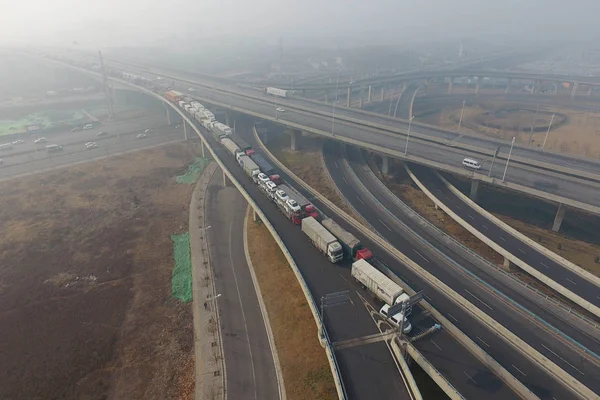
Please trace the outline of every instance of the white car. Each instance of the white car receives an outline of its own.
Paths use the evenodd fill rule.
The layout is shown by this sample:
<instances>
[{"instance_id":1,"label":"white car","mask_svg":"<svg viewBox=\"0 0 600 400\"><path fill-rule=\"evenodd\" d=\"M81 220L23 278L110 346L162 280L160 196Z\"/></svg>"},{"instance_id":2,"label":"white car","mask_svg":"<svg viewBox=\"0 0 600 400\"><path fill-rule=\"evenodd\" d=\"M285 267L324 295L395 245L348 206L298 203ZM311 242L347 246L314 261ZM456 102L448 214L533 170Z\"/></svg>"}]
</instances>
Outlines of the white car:
<instances>
[{"instance_id":1,"label":"white car","mask_svg":"<svg viewBox=\"0 0 600 400\"><path fill-rule=\"evenodd\" d=\"M284 112L286 111L285 109L281 107L277 107L276 110L276 111L280 112Z\"/></svg>"},{"instance_id":2,"label":"white car","mask_svg":"<svg viewBox=\"0 0 600 400\"><path fill-rule=\"evenodd\" d=\"M264 185L265 184L268 182L270 182L270 178L265 174L263 173L259 173L257 176L259 183Z\"/></svg>"},{"instance_id":3,"label":"white car","mask_svg":"<svg viewBox=\"0 0 600 400\"><path fill-rule=\"evenodd\" d=\"M97 143L93 142L87 142L89 143L85 143L85 148L88 149L93 149L98 147Z\"/></svg>"},{"instance_id":4,"label":"white car","mask_svg":"<svg viewBox=\"0 0 600 400\"><path fill-rule=\"evenodd\" d=\"M150 129L147 129L143 132L146 134L154 132L154 129L148 128Z\"/></svg>"},{"instance_id":5,"label":"white car","mask_svg":"<svg viewBox=\"0 0 600 400\"><path fill-rule=\"evenodd\" d=\"M380 310L380 314L384 316L386 318L396 326L399 327L400 323L400 318L402 318L402 313L398 313L391 317L390 318L387 311L389 310L390 306L386 304L384 304ZM408 334L412 330L412 326L408 319L405 316L404 318L403 333Z\"/></svg>"},{"instance_id":6,"label":"white car","mask_svg":"<svg viewBox=\"0 0 600 400\"><path fill-rule=\"evenodd\" d=\"M159 76L155 79L160 80L164 79L163 78Z\"/></svg>"},{"instance_id":7,"label":"white car","mask_svg":"<svg viewBox=\"0 0 600 400\"><path fill-rule=\"evenodd\" d=\"M137 135L136 138L141 139L141 138L145 138L147 137L146 133L141 133Z\"/></svg>"},{"instance_id":8,"label":"white car","mask_svg":"<svg viewBox=\"0 0 600 400\"><path fill-rule=\"evenodd\" d=\"M11 143L14 145L24 144L26 142L23 140L19 139L14 141Z\"/></svg>"},{"instance_id":9,"label":"white car","mask_svg":"<svg viewBox=\"0 0 600 400\"><path fill-rule=\"evenodd\" d=\"M285 191L281 190L277 190L275 194L276 200L279 204L284 205L287 201L289 198Z\"/></svg>"},{"instance_id":10,"label":"white car","mask_svg":"<svg viewBox=\"0 0 600 400\"><path fill-rule=\"evenodd\" d=\"M48 141L47 140L45 137L41 137L39 138L34 140L35 145L36 144L40 143L44 143Z\"/></svg>"},{"instance_id":11,"label":"white car","mask_svg":"<svg viewBox=\"0 0 600 400\"><path fill-rule=\"evenodd\" d=\"M195 89L193 88L188 88L188 91L191 92L195 92Z\"/></svg>"},{"instance_id":12,"label":"white car","mask_svg":"<svg viewBox=\"0 0 600 400\"><path fill-rule=\"evenodd\" d=\"M286 203L287 204L287 208L293 212L298 212L302 209L301 208L297 202L293 199L288 199Z\"/></svg>"},{"instance_id":13,"label":"white car","mask_svg":"<svg viewBox=\"0 0 600 400\"><path fill-rule=\"evenodd\" d=\"M94 125L92 124L86 124L83 128L83 130L90 130L94 128Z\"/></svg>"},{"instance_id":14,"label":"white car","mask_svg":"<svg viewBox=\"0 0 600 400\"><path fill-rule=\"evenodd\" d=\"M8 143L4 144L1 144L0 146L0 150L9 150L13 148L13 147L12 143Z\"/></svg>"}]
</instances>

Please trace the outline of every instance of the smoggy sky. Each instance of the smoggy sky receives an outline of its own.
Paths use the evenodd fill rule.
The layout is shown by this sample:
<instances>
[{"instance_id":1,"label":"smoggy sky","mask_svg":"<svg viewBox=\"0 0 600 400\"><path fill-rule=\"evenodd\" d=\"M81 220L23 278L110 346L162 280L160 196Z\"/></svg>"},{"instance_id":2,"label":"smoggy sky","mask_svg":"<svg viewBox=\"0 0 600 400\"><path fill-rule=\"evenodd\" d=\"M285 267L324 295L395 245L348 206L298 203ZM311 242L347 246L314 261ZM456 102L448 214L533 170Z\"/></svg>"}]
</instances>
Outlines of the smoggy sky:
<instances>
[{"instance_id":1,"label":"smoggy sky","mask_svg":"<svg viewBox=\"0 0 600 400\"><path fill-rule=\"evenodd\" d=\"M51 44L75 41L92 46L113 45L151 44L187 34L191 41L210 37L223 36L260 37L269 36L318 38L322 36L351 38L368 32L401 42L408 42L421 39L432 40L505 35L532 40L576 39L587 40L600 37L600 24L596 23L600 9L600 0L431 0L256 0L250 1L234 0L0 0L0 44L25 43Z\"/></svg>"}]
</instances>

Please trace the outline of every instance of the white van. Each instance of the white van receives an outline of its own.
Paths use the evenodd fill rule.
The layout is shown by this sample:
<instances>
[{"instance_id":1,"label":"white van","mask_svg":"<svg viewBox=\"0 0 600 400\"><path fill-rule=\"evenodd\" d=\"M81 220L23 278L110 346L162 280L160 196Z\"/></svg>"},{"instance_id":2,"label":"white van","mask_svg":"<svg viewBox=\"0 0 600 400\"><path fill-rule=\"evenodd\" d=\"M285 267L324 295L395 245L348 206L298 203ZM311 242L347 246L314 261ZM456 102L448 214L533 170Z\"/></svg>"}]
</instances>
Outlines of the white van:
<instances>
[{"instance_id":1,"label":"white van","mask_svg":"<svg viewBox=\"0 0 600 400\"><path fill-rule=\"evenodd\" d=\"M468 158L464 158L462 163L464 167L471 168L477 170L479 170L481 167L480 163L478 161Z\"/></svg>"}]
</instances>

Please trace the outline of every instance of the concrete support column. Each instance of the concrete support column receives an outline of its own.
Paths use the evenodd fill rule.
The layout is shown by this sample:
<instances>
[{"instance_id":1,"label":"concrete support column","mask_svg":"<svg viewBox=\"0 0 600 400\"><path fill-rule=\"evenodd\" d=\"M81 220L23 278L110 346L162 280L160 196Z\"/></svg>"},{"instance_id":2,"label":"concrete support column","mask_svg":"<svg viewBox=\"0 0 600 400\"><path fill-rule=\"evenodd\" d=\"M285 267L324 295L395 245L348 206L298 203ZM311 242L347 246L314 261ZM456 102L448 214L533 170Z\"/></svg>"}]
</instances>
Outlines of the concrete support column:
<instances>
[{"instance_id":1,"label":"concrete support column","mask_svg":"<svg viewBox=\"0 0 600 400\"><path fill-rule=\"evenodd\" d=\"M349 107L351 106L351 97L352 91L350 87L347 90L347 97L346 106Z\"/></svg>"},{"instance_id":2,"label":"concrete support column","mask_svg":"<svg viewBox=\"0 0 600 400\"><path fill-rule=\"evenodd\" d=\"M560 228L566 211L566 207L561 203L558 208L553 224L552 229L554 232L558 232Z\"/></svg>"},{"instance_id":3,"label":"concrete support column","mask_svg":"<svg viewBox=\"0 0 600 400\"><path fill-rule=\"evenodd\" d=\"M390 174L393 167L393 159L388 156L384 155L382 157L382 174L386 175Z\"/></svg>"},{"instance_id":4,"label":"concrete support column","mask_svg":"<svg viewBox=\"0 0 600 400\"><path fill-rule=\"evenodd\" d=\"M359 108L362 108L363 104L363 89L361 86L360 93L359 104Z\"/></svg>"},{"instance_id":5,"label":"concrete support column","mask_svg":"<svg viewBox=\"0 0 600 400\"><path fill-rule=\"evenodd\" d=\"M575 97L579 84L578 82L574 82L572 83L571 84L571 98L573 99Z\"/></svg>"},{"instance_id":6,"label":"concrete support column","mask_svg":"<svg viewBox=\"0 0 600 400\"><path fill-rule=\"evenodd\" d=\"M508 81L505 92L505 94L508 94L512 83L512 79L509 78Z\"/></svg>"},{"instance_id":7,"label":"concrete support column","mask_svg":"<svg viewBox=\"0 0 600 400\"><path fill-rule=\"evenodd\" d=\"M372 102L372 89L373 89L372 85L369 85L368 90L368 95L367 102L370 103Z\"/></svg>"},{"instance_id":8,"label":"concrete support column","mask_svg":"<svg viewBox=\"0 0 600 400\"><path fill-rule=\"evenodd\" d=\"M407 81L404 81L402 87L402 91L405 91L407 88Z\"/></svg>"},{"instance_id":9,"label":"concrete support column","mask_svg":"<svg viewBox=\"0 0 600 400\"><path fill-rule=\"evenodd\" d=\"M205 148L204 141L201 141L201 154L202 158L206 158L205 153Z\"/></svg>"},{"instance_id":10,"label":"concrete support column","mask_svg":"<svg viewBox=\"0 0 600 400\"><path fill-rule=\"evenodd\" d=\"M531 95L535 94L536 90L540 90L539 89L541 86L541 82L538 80L533 80L532 83L531 91L530 93Z\"/></svg>"},{"instance_id":11,"label":"concrete support column","mask_svg":"<svg viewBox=\"0 0 600 400\"><path fill-rule=\"evenodd\" d=\"M381 89L381 98L380 102L383 102L385 97L385 89L383 86Z\"/></svg>"},{"instance_id":12,"label":"concrete support column","mask_svg":"<svg viewBox=\"0 0 600 400\"><path fill-rule=\"evenodd\" d=\"M477 81L476 85L475 94L479 94L481 83L482 78L481 77L477 77Z\"/></svg>"},{"instance_id":13,"label":"concrete support column","mask_svg":"<svg viewBox=\"0 0 600 400\"><path fill-rule=\"evenodd\" d=\"M453 86L454 80L454 78L450 78L448 86L448 95L451 95L452 93Z\"/></svg>"},{"instance_id":14,"label":"concrete support column","mask_svg":"<svg viewBox=\"0 0 600 400\"><path fill-rule=\"evenodd\" d=\"M165 107L167 118L167 124L170 126L172 124L171 115L170 106L163 102L164 107Z\"/></svg>"},{"instance_id":15,"label":"concrete support column","mask_svg":"<svg viewBox=\"0 0 600 400\"><path fill-rule=\"evenodd\" d=\"M185 120L183 120L184 136L185 140L187 141L188 139L187 124Z\"/></svg>"},{"instance_id":16,"label":"concrete support column","mask_svg":"<svg viewBox=\"0 0 600 400\"><path fill-rule=\"evenodd\" d=\"M225 125L230 126L230 113L226 111L225 114Z\"/></svg>"},{"instance_id":17,"label":"concrete support column","mask_svg":"<svg viewBox=\"0 0 600 400\"><path fill-rule=\"evenodd\" d=\"M256 222L260 221L260 218L257 213L256 210L253 209L253 221Z\"/></svg>"},{"instance_id":18,"label":"concrete support column","mask_svg":"<svg viewBox=\"0 0 600 400\"><path fill-rule=\"evenodd\" d=\"M471 200L476 201L477 201L478 189L480 181L479 179L471 179L471 183L470 192L469 196Z\"/></svg>"},{"instance_id":19,"label":"concrete support column","mask_svg":"<svg viewBox=\"0 0 600 400\"><path fill-rule=\"evenodd\" d=\"M587 94L588 97L591 97L592 91L592 86L589 86Z\"/></svg>"},{"instance_id":20,"label":"concrete support column","mask_svg":"<svg viewBox=\"0 0 600 400\"><path fill-rule=\"evenodd\" d=\"M228 182L229 180L227 176L224 171L222 171L223 185L223 187L227 187Z\"/></svg>"},{"instance_id":21,"label":"concrete support column","mask_svg":"<svg viewBox=\"0 0 600 400\"><path fill-rule=\"evenodd\" d=\"M510 260L505 257L504 258L503 264L502 266L505 271L509 272L513 272L518 270L518 266L517 268L512 262L511 264Z\"/></svg>"},{"instance_id":22,"label":"concrete support column","mask_svg":"<svg viewBox=\"0 0 600 400\"><path fill-rule=\"evenodd\" d=\"M291 131L291 149L292 151L296 151L298 150L300 146L300 142L301 132L296 130L292 130L294 131Z\"/></svg>"},{"instance_id":23,"label":"concrete support column","mask_svg":"<svg viewBox=\"0 0 600 400\"><path fill-rule=\"evenodd\" d=\"M328 103L329 101L329 90L325 90L325 102Z\"/></svg>"}]
</instances>

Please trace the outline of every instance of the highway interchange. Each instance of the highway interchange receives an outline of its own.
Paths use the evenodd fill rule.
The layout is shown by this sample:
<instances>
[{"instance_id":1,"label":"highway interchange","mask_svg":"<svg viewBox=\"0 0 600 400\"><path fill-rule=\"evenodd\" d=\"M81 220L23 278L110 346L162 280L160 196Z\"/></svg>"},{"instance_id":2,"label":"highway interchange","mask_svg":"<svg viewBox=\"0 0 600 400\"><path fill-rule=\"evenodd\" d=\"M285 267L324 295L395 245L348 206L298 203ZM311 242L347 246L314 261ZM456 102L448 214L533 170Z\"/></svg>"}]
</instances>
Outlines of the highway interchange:
<instances>
[{"instance_id":1,"label":"highway interchange","mask_svg":"<svg viewBox=\"0 0 600 400\"><path fill-rule=\"evenodd\" d=\"M516 374L520 373L524 377L518 376L518 378L525 382L529 382L528 386L538 394L542 398L568 398L569 394L564 392L564 388L550 378L544 373L531 363L516 353L510 346L504 345L491 333L482 328L477 327L478 323L469 321L467 330L461 329L470 334L474 332L479 340L489 347L493 346L495 351L494 358L504 365L511 365L515 368L511 373ZM477 361L471 359L471 363L464 364L475 368L485 378L477 382L467 371L463 371L467 379L459 379L454 375L460 375L458 370L449 365L441 369L456 380L457 384L464 388L465 392L462 394L469 393L468 398L494 397L497 393L501 396L496 398L512 398L512 393L505 392L502 388L507 388L496 378L486 381L485 377L489 378L489 371L485 372L485 368L481 369ZM353 309L351 313L335 310L335 314L332 310L330 317L329 312L327 316L328 327L335 340L342 340L347 338L348 331L352 331L354 335L359 336L375 332L369 330L356 329L360 326L365 325L364 321L356 325L348 320L348 315L356 314L360 316L361 312L356 313ZM314 265L319 265L316 259L308 265L312 267L307 267L302 272L310 277L312 274L316 279L308 279L311 284L311 291L315 291L315 298L318 298L318 293L322 294L337 290L342 290L336 284L332 286L332 282L339 281L339 277L324 280L322 276L331 275L331 270L338 270L337 266L333 267L321 258L320 254L315 254L321 262L320 264L326 264L321 268L315 268L319 271L309 271L315 269ZM357 362L351 358L355 357L361 357L361 361L363 368L365 363L363 350L355 348L350 352L346 350L336 352L341 365L342 371L347 374L354 377L358 377L357 371L353 371L353 365ZM585 383L591 384L594 390L599 391L593 386L595 381L597 385L598 380L594 373L598 372L592 367L591 371L588 369L591 367L585 365L585 359L576 364L572 364L571 361L576 362L575 360L569 360L570 355L553 353L561 360L573 367L576 371L580 366L579 372L585 376L586 381L589 377L590 381ZM397 263L390 260L386 260L390 266L394 271L402 271L403 272L398 274L415 288L427 288L427 283L419 285L419 277L411 277L409 271L403 271L403 267ZM435 353L448 343L441 336L442 332L435 333L435 341L429 340L434 344L429 344L430 348L423 348L423 352L427 353L427 357L435 359ZM369 357L376 355L380 362L389 357L389 352L381 342L376 345L368 345ZM383 223L379 226L375 226L376 230L383 233L386 229L391 232L395 231L395 236L401 240L408 240L402 237L403 235L402 231L397 228L395 223L385 224L380 218L370 219L369 217L369 222L378 220ZM353 378L350 383L350 389L349 393L356 395L356 398L362 398L361 393L367 394L364 389L369 386L367 382L359 380L355 382ZM219 93L211 92L209 94L214 101L228 103L234 103L237 101L243 101L238 99L234 96L224 95L224 99ZM412 255L415 257L420 257L420 260L414 260L422 264L424 259L427 265L432 260L437 258L436 262L440 262L441 257L438 255L432 255L428 259L428 255L421 253L421 248ZM444 301L435 297L440 296L432 290L426 290L427 294L438 309L444 312ZM504 312L505 317L493 316L500 322L506 326L510 324L510 320L516 318L514 315L506 315L509 314L515 314L505 310L499 311L494 307L492 311ZM493 304L494 299L487 303L487 300L482 301L485 294L473 288L472 294L475 299L479 299L483 304L482 307L485 307L486 303L488 308L492 308L489 304ZM403 388L398 387L394 389L393 387L387 387L385 392L378 393L383 397L387 397L395 391L401 396L405 395ZM302 112L297 113L288 110L285 115L286 122L290 118L294 118L297 120L306 120L307 118ZM453 314L447 313L455 319L457 323L461 320L465 321L470 318L465 315L461 315L461 311L452 309ZM378 370L377 376L377 380L381 379L380 373L389 373L390 368L393 364L389 363L390 359L384 363L388 367ZM377 246L365 240L365 243L378 254L384 254L385 252ZM257 112L268 112L273 113L273 107L270 105L262 105L263 109ZM225 161L228 154L215 144L213 148L218 149L217 152L221 151L222 155L218 155ZM580 335L579 339L582 341L589 340L589 337L586 338L581 332L574 331L570 333L576 336ZM290 225L279 213L275 212L272 216L275 220L279 219L283 219L283 223ZM302 236L294 235L290 232L293 235L285 241L287 246L290 242L289 239L292 238L296 239L296 243L300 242ZM313 199L319 208L326 210L327 215L331 215L334 213ZM345 136L347 130L356 129L351 126L346 124L341 124ZM446 277L445 281L460 279L458 275L453 277L454 271ZM411 256L410 251L405 251L406 245L397 245L393 243L407 255ZM306 246L304 242L303 251L296 253L299 257L301 253L303 258L307 257ZM461 362L466 361L464 355L457 353L455 360L460 359ZM231 170L235 175L236 168L235 162L230 158L229 162L233 162ZM287 233L287 231L293 231L293 229L283 229L283 225L277 230L283 233ZM426 153L426 145L421 149L417 143L414 148ZM202 92L202 88L197 88L199 94L203 97L207 96L207 92ZM449 356L447 350L443 352L443 357L447 363ZM415 316L417 320L416 326L419 326L419 314L417 312ZM329 284L325 285L315 283L327 280ZM523 361L518 366L514 365L515 360ZM342 271L336 271L335 275L343 276ZM520 324L527 325L529 321L522 320ZM518 293L510 296L514 299L518 298ZM240 181L246 178L240 172ZM556 344L552 344L552 348L551 352L556 349ZM245 189L251 191L255 187L249 188L247 184ZM456 348L455 345L448 344L448 348ZM348 329L350 322L353 326L353 330ZM475 392L469 392L469 390L474 390L473 386L477 387ZM355 298L358 304L360 304L360 298ZM492 349L485 348L485 350L492 353ZM396 144L387 142L386 145L398 145ZM423 319L427 323L431 323L431 320ZM538 332L533 335L543 335L543 333ZM247 135L246 139L252 142L250 137ZM314 273L323 275L318 278ZM389 376L395 381L400 379ZM519 167L510 167L518 171ZM247 108L248 102L242 106ZM265 207L273 207L267 203ZM391 225L394 225L393 229L389 229ZM362 202L369 199L363 198ZM368 326L373 326L372 321ZM324 116L322 120L327 120ZM359 132L357 137L361 137ZM347 283L342 285L347 287ZM392 393L387 391L392 389ZM318 128L327 131L327 129ZM262 195L258 193L259 198ZM551 319L552 315L547 317ZM336 120L336 128L338 125ZM289 179L287 176L283 178ZM518 320L516 327L518 328ZM543 342L548 344L551 342ZM372 396L372 392L368 392ZM413 146L413 141L410 145ZM385 220L390 217L385 217ZM352 228L347 228L352 231ZM371 386L370 390L374 389ZM354 196L358 199L360 197ZM254 198L258 201L260 199ZM531 338L529 340L536 340ZM482 381L486 383L481 384ZM365 314L362 318L366 317ZM338 180L336 182L342 182ZM420 325L422 328L424 325ZM551 341L556 339L550 339ZM482 390L484 392L478 392ZM452 341L451 337L449 340ZM330 272L325 271L330 270ZM488 311L484 309L483 311Z\"/></svg>"}]
</instances>

